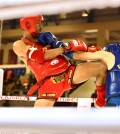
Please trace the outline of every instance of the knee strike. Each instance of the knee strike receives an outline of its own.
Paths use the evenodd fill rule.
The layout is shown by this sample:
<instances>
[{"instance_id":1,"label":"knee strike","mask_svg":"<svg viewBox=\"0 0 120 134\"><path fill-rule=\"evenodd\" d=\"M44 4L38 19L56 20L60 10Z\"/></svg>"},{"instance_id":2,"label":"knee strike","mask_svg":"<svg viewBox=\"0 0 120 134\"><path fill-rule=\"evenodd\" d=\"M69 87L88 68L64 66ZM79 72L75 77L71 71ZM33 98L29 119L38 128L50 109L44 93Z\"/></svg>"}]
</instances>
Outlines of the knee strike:
<instances>
[{"instance_id":1,"label":"knee strike","mask_svg":"<svg viewBox=\"0 0 120 134\"><path fill-rule=\"evenodd\" d=\"M103 62L98 63L100 64L99 67L100 71L99 72L101 75L106 76L107 72L107 65Z\"/></svg>"}]
</instances>

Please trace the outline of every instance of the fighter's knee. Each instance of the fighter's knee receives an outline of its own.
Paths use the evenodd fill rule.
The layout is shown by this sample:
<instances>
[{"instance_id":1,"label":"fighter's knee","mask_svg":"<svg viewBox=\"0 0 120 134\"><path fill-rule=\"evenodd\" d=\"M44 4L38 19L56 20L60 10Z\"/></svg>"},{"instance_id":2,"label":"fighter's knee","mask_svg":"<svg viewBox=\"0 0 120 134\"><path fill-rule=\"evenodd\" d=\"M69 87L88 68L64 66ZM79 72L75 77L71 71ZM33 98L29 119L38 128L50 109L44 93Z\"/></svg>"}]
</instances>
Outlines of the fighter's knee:
<instances>
[{"instance_id":1,"label":"fighter's knee","mask_svg":"<svg viewBox=\"0 0 120 134\"><path fill-rule=\"evenodd\" d=\"M103 77L106 77L107 73L107 65L105 63L101 62L100 61L99 71L99 75Z\"/></svg>"},{"instance_id":2,"label":"fighter's knee","mask_svg":"<svg viewBox=\"0 0 120 134\"><path fill-rule=\"evenodd\" d=\"M104 72L108 71L107 70L107 65L103 62L98 63L101 65L99 66L101 71Z\"/></svg>"}]
</instances>

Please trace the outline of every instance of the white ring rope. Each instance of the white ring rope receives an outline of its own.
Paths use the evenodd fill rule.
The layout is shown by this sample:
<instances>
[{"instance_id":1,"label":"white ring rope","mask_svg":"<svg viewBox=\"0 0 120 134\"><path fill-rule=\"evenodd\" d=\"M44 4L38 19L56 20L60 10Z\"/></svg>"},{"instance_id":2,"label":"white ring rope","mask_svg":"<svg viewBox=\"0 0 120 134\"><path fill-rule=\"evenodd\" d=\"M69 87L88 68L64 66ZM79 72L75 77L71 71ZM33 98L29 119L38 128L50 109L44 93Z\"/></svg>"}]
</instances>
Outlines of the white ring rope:
<instances>
[{"instance_id":1,"label":"white ring rope","mask_svg":"<svg viewBox=\"0 0 120 134\"><path fill-rule=\"evenodd\" d=\"M60 97L60 99L59 97L57 101L60 102L78 102L80 100L88 100L88 101L92 102L96 99L92 98L70 98ZM28 101L26 97L24 96L0 96L0 100L17 100L24 101ZM29 101L34 101L38 98L37 97L31 96L30 98L29 96Z\"/></svg>"},{"instance_id":2,"label":"white ring rope","mask_svg":"<svg viewBox=\"0 0 120 134\"><path fill-rule=\"evenodd\" d=\"M65 108L14 108L0 108L0 130L1 134L52 134L119 134L120 132L120 109L116 108L115 109L111 108L94 109L87 109Z\"/></svg>"},{"instance_id":3,"label":"white ring rope","mask_svg":"<svg viewBox=\"0 0 120 134\"><path fill-rule=\"evenodd\" d=\"M77 107L86 108L90 108L91 107L91 103L95 103L94 102L96 98L69 98L62 97L58 98L57 102L68 102L77 103ZM23 101L28 101L26 97L24 96L0 96L0 100L8 100ZM38 98L36 97L31 96L30 98L29 96L29 101L34 101Z\"/></svg>"},{"instance_id":4,"label":"white ring rope","mask_svg":"<svg viewBox=\"0 0 120 134\"><path fill-rule=\"evenodd\" d=\"M70 0L37 0L31 1L33 0L23 0L25 1L17 0L18 1L13 0L7 1L9 0L1 0L0 3L1 8L0 9L0 19L4 19L2 20L8 19L12 19L19 18L26 15L35 14L40 14L40 13L44 15L46 14L49 15L54 14L58 14L62 12L68 13L71 12L83 10L97 9L101 9L109 7L119 7L120 5L120 0L86 0L74 0L76 1Z\"/></svg>"}]
</instances>

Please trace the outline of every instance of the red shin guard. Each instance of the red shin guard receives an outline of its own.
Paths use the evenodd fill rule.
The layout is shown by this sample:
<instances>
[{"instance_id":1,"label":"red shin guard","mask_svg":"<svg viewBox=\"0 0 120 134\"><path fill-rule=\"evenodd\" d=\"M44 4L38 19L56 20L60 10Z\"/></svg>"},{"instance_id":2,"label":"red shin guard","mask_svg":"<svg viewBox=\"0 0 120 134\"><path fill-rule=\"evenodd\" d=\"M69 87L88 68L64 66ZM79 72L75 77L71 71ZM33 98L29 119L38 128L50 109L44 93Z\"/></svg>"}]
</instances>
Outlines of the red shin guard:
<instances>
[{"instance_id":1,"label":"red shin guard","mask_svg":"<svg viewBox=\"0 0 120 134\"><path fill-rule=\"evenodd\" d=\"M105 93L106 85L105 84L101 86L96 86L97 93L97 97L96 104L98 107L103 107L105 104L106 103L105 98Z\"/></svg>"}]
</instances>

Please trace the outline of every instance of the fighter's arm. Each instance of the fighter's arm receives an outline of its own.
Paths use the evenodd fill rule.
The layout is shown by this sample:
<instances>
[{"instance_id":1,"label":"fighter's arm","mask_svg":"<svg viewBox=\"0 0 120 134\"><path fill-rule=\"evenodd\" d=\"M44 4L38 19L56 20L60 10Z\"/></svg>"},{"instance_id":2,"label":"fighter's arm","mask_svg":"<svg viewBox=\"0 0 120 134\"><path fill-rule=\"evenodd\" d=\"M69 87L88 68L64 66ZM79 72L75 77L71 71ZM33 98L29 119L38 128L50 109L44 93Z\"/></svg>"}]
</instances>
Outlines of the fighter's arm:
<instances>
[{"instance_id":1,"label":"fighter's arm","mask_svg":"<svg viewBox=\"0 0 120 134\"><path fill-rule=\"evenodd\" d=\"M44 55L44 57L45 61L56 57L59 55L60 55L64 52L64 48L62 47L53 49L47 50L45 50Z\"/></svg>"},{"instance_id":2,"label":"fighter's arm","mask_svg":"<svg viewBox=\"0 0 120 134\"><path fill-rule=\"evenodd\" d=\"M62 42L63 41L58 41L57 39L52 33L48 32L42 32L38 37L38 42L44 46L48 45L48 44L53 48L65 47L64 48L64 52L68 52L77 51L87 51L87 47L85 43L83 41L79 39L73 39L66 43ZM67 54L65 55L69 57L69 54ZM70 57L71 59L71 54ZM66 53L62 53L64 54Z\"/></svg>"},{"instance_id":3,"label":"fighter's arm","mask_svg":"<svg viewBox=\"0 0 120 134\"><path fill-rule=\"evenodd\" d=\"M78 52L74 52L73 57L73 59L77 60L81 60L85 61L90 60L102 60L101 54L100 56L98 51L93 53L94 52L90 52L76 51Z\"/></svg>"},{"instance_id":4,"label":"fighter's arm","mask_svg":"<svg viewBox=\"0 0 120 134\"><path fill-rule=\"evenodd\" d=\"M16 54L22 61L26 63L26 60L29 58L35 60L37 62L43 62L50 59L54 58L59 55L63 53L64 52L64 48L63 47L47 50L38 50L38 49L25 44L22 40L20 40L16 41L13 45L13 49Z\"/></svg>"},{"instance_id":5,"label":"fighter's arm","mask_svg":"<svg viewBox=\"0 0 120 134\"><path fill-rule=\"evenodd\" d=\"M89 60L93 61L96 60L100 60L104 62L104 64L105 62L108 67L108 71L109 70L113 67L115 60L115 58L113 54L109 52L103 51L90 52L86 52L76 51L78 52L74 52L73 57L73 59L78 60L88 61Z\"/></svg>"},{"instance_id":6,"label":"fighter's arm","mask_svg":"<svg viewBox=\"0 0 120 134\"><path fill-rule=\"evenodd\" d=\"M13 46L13 50L18 57L26 64L27 64L27 60L26 53L30 46L26 46L23 42L24 41L19 40L15 42L14 42Z\"/></svg>"}]
</instances>

